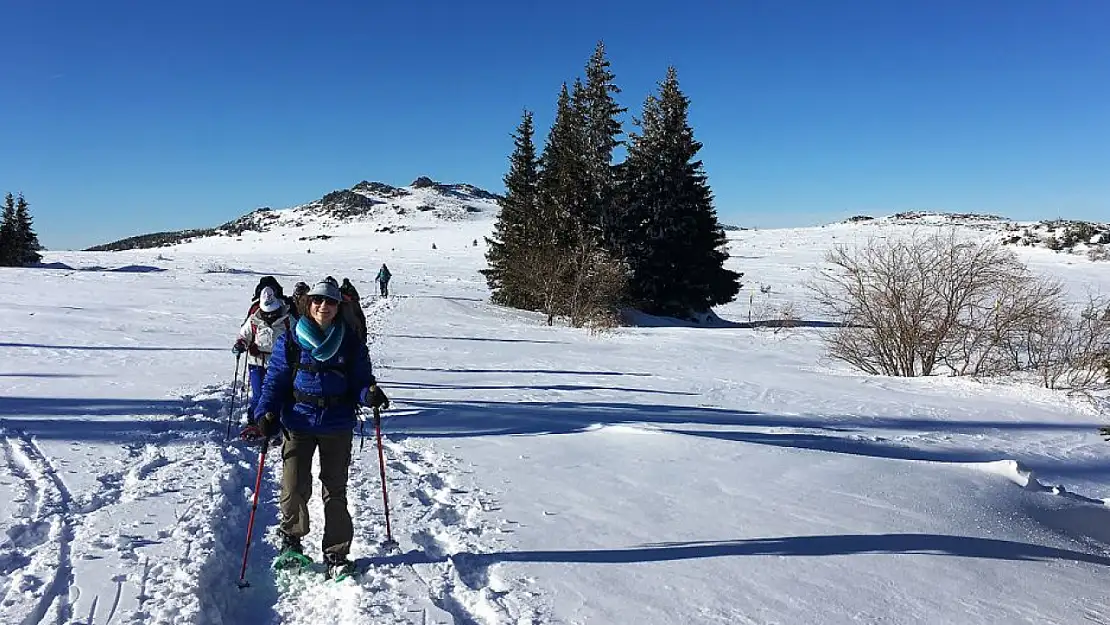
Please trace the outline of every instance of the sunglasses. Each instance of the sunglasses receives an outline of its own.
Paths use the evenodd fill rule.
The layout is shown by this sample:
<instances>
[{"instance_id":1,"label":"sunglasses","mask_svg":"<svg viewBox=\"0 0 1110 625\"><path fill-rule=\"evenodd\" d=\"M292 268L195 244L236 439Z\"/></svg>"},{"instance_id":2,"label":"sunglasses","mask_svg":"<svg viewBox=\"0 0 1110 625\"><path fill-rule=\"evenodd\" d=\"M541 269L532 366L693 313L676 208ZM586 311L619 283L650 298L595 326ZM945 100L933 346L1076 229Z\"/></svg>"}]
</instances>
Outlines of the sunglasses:
<instances>
[{"instance_id":1,"label":"sunglasses","mask_svg":"<svg viewBox=\"0 0 1110 625\"><path fill-rule=\"evenodd\" d=\"M314 304L318 306L322 306L326 303L332 305L338 305L338 301L324 296L318 295L314 295L309 298L312 304Z\"/></svg>"}]
</instances>

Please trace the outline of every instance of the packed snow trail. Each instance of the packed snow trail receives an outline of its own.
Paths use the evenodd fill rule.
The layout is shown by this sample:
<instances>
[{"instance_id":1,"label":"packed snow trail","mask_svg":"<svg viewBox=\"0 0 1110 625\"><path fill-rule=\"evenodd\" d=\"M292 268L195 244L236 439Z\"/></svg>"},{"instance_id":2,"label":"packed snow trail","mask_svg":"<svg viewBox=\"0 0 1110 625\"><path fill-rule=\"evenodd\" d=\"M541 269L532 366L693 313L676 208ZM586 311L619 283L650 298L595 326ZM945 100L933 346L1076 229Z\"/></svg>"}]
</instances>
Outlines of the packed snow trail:
<instances>
[{"instance_id":1,"label":"packed snow trail","mask_svg":"<svg viewBox=\"0 0 1110 625\"><path fill-rule=\"evenodd\" d=\"M494 576L476 576L455 564L454 555L483 553L501 532L499 521L488 514L499 509L495 500L481 489L462 485L460 462L423 443L390 439L388 411L383 439L394 539L400 544L400 554L383 551L379 546L386 536L381 486L373 422L366 413L364 451L356 436L348 485L348 503L356 532L350 556L362 573L356 577L334 583L316 572L276 573L267 568L278 552L277 513L282 469L279 449L269 452L256 525L256 538L247 575L251 587L242 591L238 606L227 604L223 620L237 623L336 624L395 623L475 625L545 622L540 611ZM316 482L309 506L311 531L304 539L306 554L316 563L322 562L323 505ZM371 338L377 334L394 300L373 298L365 308ZM257 450L239 445L229 449L243 469ZM245 532L245 520L240 518L220 540L233 546L235 535ZM238 510L249 510L250 488L241 492ZM314 458L314 477L319 475L319 455ZM389 392L388 380L382 380L383 387Z\"/></svg>"}]
</instances>

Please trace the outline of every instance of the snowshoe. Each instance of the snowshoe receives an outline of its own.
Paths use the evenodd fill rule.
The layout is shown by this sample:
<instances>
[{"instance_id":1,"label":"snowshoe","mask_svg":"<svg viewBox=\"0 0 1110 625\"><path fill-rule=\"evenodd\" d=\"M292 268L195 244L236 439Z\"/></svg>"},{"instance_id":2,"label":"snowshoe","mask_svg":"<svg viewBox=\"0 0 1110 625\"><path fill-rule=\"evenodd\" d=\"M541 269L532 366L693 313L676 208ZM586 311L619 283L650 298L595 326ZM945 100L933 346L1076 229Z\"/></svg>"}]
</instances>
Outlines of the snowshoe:
<instances>
[{"instance_id":1,"label":"snowshoe","mask_svg":"<svg viewBox=\"0 0 1110 625\"><path fill-rule=\"evenodd\" d=\"M286 571L294 571L306 569L312 566L312 560L299 551L288 549L281 552L273 561L272 566L273 570Z\"/></svg>"},{"instance_id":2,"label":"snowshoe","mask_svg":"<svg viewBox=\"0 0 1110 625\"><path fill-rule=\"evenodd\" d=\"M328 579L337 582L344 580L355 575L357 571L354 563L344 557L329 556L326 560L327 568L326 575Z\"/></svg>"},{"instance_id":3,"label":"snowshoe","mask_svg":"<svg viewBox=\"0 0 1110 625\"><path fill-rule=\"evenodd\" d=\"M299 538L280 533L282 540L282 550L273 562L272 567L275 570L296 570L308 568L312 565L312 560L303 554L303 547Z\"/></svg>"}]
</instances>

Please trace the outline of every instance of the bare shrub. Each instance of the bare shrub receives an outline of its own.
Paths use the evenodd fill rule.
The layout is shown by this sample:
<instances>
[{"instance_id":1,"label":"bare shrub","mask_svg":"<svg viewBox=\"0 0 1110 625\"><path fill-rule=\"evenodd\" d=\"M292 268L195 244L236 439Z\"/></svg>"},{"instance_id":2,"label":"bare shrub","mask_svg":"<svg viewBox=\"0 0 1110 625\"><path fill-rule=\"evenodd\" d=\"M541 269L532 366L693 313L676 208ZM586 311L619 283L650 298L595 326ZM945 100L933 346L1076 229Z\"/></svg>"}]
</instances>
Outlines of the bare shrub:
<instances>
[{"instance_id":1,"label":"bare shrub","mask_svg":"<svg viewBox=\"0 0 1110 625\"><path fill-rule=\"evenodd\" d=\"M567 304L565 313L574 327L586 327L595 332L614 328L620 323L619 306L624 296L627 283L627 272L624 264L599 248L579 249L570 278Z\"/></svg>"},{"instance_id":2,"label":"bare shrub","mask_svg":"<svg viewBox=\"0 0 1110 625\"><path fill-rule=\"evenodd\" d=\"M757 329L769 329L776 335L780 334L789 335L791 330L798 328L801 324L801 317L794 302L792 301L786 301L778 304L777 306L771 307L771 316L764 322L756 326Z\"/></svg>"},{"instance_id":3,"label":"bare shrub","mask_svg":"<svg viewBox=\"0 0 1110 625\"><path fill-rule=\"evenodd\" d=\"M1034 276L1015 260L1013 265L993 277L998 281L985 288L979 296L967 298L961 311L940 348L938 359L953 375L986 376L1004 374L1031 367L1030 340L1055 319L1062 307L1062 288L1059 283Z\"/></svg>"},{"instance_id":4,"label":"bare shrub","mask_svg":"<svg viewBox=\"0 0 1110 625\"><path fill-rule=\"evenodd\" d=\"M534 308L547 314L547 325L552 325L557 317L564 317L572 326L601 331L620 325L619 306L625 294L627 275L626 267L590 240L576 244L569 252L551 245L539 246L523 254L521 260L512 268L513 274L510 278L529 301L535 304Z\"/></svg>"},{"instance_id":5,"label":"bare shrub","mask_svg":"<svg viewBox=\"0 0 1110 625\"><path fill-rule=\"evenodd\" d=\"M507 269L503 285L513 284L513 291L520 293L520 298L529 302L529 309L545 312L548 325L552 325L562 309L563 290L562 285L564 277L569 270L566 256L551 244L533 248L519 254L519 260Z\"/></svg>"},{"instance_id":6,"label":"bare shrub","mask_svg":"<svg viewBox=\"0 0 1110 625\"><path fill-rule=\"evenodd\" d=\"M1110 389L1110 307L1105 300L1090 298L1080 311L1072 311L1060 305L1029 337L1028 350L1031 365L1047 388L1086 392Z\"/></svg>"},{"instance_id":7,"label":"bare shrub","mask_svg":"<svg viewBox=\"0 0 1110 625\"><path fill-rule=\"evenodd\" d=\"M777 334L784 330L794 329L801 325L802 319L795 302L791 300L772 299L771 297L761 297L757 299L753 291L749 298L748 324L756 330L769 330ZM768 294L769 290L764 291L761 286L761 293Z\"/></svg>"},{"instance_id":8,"label":"bare shrub","mask_svg":"<svg viewBox=\"0 0 1110 625\"><path fill-rule=\"evenodd\" d=\"M828 340L829 355L869 373L898 376L931 375L940 364L956 375L998 371L1005 360L1000 354L1003 336L1023 324L1042 302L1058 293L1055 286L1042 284L1030 275L1013 254L997 243L960 241L954 231L936 231L929 234L873 239L860 248L837 247L826 255L832 269L825 280L812 286L820 305L843 325Z\"/></svg>"},{"instance_id":9,"label":"bare shrub","mask_svg":"<svg viewBox=\"0 0 1110 625\"><path fill-rule=\"evenodd\" d=\"M1087 254L1087 258L1092 262L1110 261L1110 249L1107 245L1101 244L1094 245L1089 248Z\"/></svg>"},{"instance_id":10,"label":"bare shrub","mask_svg":"<svg viewBox=\"0 0 1110 625\"><path fill-rule=\"evenodd\" d=\"M232 273L235 271L224 263L217 261L207 261L202 263L200 267L201 271L205 273Z\"/></svg>"}]
</instances>

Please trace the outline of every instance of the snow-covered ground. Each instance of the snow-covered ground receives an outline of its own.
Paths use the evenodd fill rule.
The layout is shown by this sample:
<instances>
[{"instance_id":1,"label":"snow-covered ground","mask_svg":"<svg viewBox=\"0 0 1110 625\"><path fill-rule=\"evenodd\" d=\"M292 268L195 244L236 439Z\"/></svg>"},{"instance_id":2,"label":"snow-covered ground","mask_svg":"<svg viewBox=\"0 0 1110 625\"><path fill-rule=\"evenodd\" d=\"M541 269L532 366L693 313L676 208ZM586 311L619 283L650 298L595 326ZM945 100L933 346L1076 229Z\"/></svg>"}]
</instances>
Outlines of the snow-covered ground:
<instances>
[{"instance_id":1,"label":"snow-covered ground","mask_svg":"<svg viewBox=\"0 0 1110 625\"><path fill-rule=\"evenodd\" d=\"M479 273L489 220L423 224L389 236L367 223L306 244L294 231L205 240L167 249L109 253L48 252L45 259L72 269L2 269L0 312L0 623L132 624L404 623L506 624L547 623L1110 623L1106 592L1110 569L1110 447L1095 432L1107 419L1088 405L1037 387L946 378L895 379L864 376L822 356L822 320L808 303L804 282L815 277L827 246L898 230L866 224L732 233L732 268L746 272L744 293L717 313L736 322L792 315L805 322L795 329L697 328L663 322L601 336L544 324L541 316L493 307ZM395 403L384 423L392 528L403 553L383 554L376 545L386 535L373 437L353 462L350 494L357 528L353 555L369 568L361 580L333 584L306 577L280 589L267 567L274 554L278 463L268 456L246 589L236 588L258 459L257 449L223 441L235 362L229 349L252 287L266 273L287 285L328 275L351 278L365 297L376 373ZM1077 297L1094 288L1110 293L1110 266L1036 249L1018 249L1034 269L1066 280ZM394 297L378 300L371 280L382 261L390 264ZM322 511L317 499L309 553L318 558Z\"/></svg>"}]
</instances>

